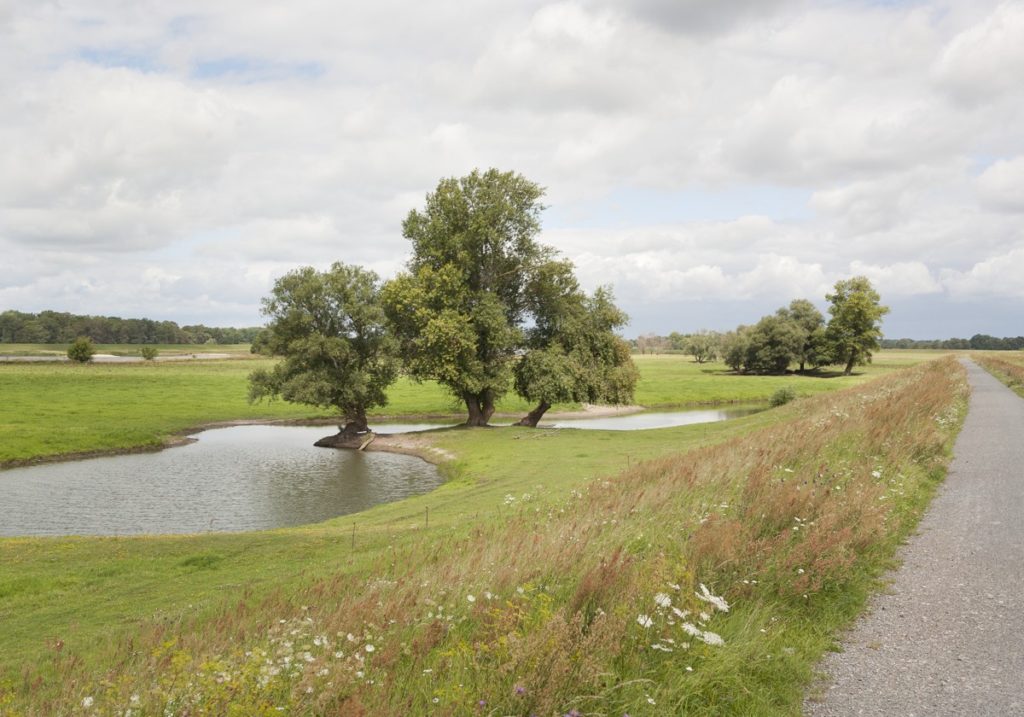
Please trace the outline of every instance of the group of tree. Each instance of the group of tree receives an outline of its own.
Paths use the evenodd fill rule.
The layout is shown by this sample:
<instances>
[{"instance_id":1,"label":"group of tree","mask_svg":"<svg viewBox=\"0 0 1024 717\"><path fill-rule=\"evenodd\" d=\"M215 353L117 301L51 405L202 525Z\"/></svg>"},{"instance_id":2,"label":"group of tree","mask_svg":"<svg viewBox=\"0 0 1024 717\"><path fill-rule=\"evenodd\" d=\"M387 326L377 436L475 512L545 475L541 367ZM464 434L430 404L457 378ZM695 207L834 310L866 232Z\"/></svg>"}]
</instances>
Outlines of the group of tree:
<instances>
[{"instance_id":1,"label":"group of tree","mask_svg":"<svg viewBox=\"0 0 1024 717\"><path fill-rule=\"evenodd\" d=\"M841 364L845 374L851 374L853 367L870 361L872 353L880 348L880 321L889 309L880 304L880 297L866 278L859 276L837 282L832 293L827 295L830 317L828 321L808 299L798 299L759 320L756 324L741 326L731 332L721 333L705 331L687 335L672 333L667 338L672 348L692 355L698 363L720 358L733 370L744 373L771 374L784 373L794 366L801 372L829 365Z\"/></svg>"},{"instance_id":2,"label":"group of tree","mask_svg":"<svg viewBox=\"0 0 1024 717\"><path fill-rule=\"evenodd\" d=\"M539 241L542 188L520 175L493 169L441 180L421 210L412 210L402 224L403 236L411 242L413 252L404 270L385 284L370 270L338 263L323 273L307 266L280 277L262 307L270 322L257 343L261 351L283 357L272 369L254 371L250 378L250 398L277 398L337 409L346 421L343 434L367 431L367 410L386 404L386 389L401 372L416 380L435 380L466 406L468 426L486 426L500 398L511 391L537 405L520 423L535 426L549 407L557 402L630 402L637 377L628 344L615 333L627 320L605 287L589 295L580 288L571 264Z\"/></svg>"},{"instance_id":3,"label":"group of tree","mask_svg":"<svg viewBox=\"0 0 1024 717\"><path fill-rule=\"evenodd\" d=\"M976 334L969 339L957 338L941 340L918 340L905 338L897 339L884 339L880 342L883 349L931 349L954 350L1024 350L1024 336L1000 338L983 334Z\"/></svg>"},{"instance_id":4,"label":"group of tree","mask_svg":"<svg viewBox=\"0 0 1024 717\"><path fill-rule=\"evenodd\" d=\"M27 343L38 344L69 343L82 336L91 338L94 342L108 344L240 344L253 342L261 327L235 328L222 328L199 325L180 326L172 321L79 315L64 312L44 311L37 314L10 310L0 313L0 343Z\"/></svg>"}]
</instances>

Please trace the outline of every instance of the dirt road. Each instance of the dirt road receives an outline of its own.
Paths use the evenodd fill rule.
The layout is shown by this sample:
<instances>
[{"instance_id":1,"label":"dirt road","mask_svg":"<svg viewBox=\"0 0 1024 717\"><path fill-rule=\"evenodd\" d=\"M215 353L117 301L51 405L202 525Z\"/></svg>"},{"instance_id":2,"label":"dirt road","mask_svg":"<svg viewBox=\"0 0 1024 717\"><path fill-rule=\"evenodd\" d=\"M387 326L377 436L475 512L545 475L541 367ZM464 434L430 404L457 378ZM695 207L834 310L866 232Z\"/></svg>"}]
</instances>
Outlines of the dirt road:
<instances>
[{"instance_id":1,"label":"dirt road","mask_svg":"<svg viewBox=\"0 0 1024 717\"><path fill-rule=\"evenodd\" d=\"M891 591L873 601L870 612L844 640L844 652L830 655L821 666L833 679L805 703L805 712L812 717L867 715L910 717L964 717L1024 715L1024 401L972 362L965 362L972 391L968 415L955 447L955 457L945 484L922 522L918 533L902 551L903 567L894 574Z\"/></svg>"}]
</instances>

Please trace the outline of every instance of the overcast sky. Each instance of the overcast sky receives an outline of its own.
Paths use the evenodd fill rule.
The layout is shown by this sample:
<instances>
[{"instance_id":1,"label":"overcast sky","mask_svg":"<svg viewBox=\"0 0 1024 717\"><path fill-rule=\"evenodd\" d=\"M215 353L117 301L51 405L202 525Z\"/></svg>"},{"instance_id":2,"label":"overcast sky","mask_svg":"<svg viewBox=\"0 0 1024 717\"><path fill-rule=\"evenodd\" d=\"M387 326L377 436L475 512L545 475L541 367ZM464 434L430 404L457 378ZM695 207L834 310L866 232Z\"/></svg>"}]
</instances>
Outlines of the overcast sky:
<instances>
[{"instance_id":1,"label":"overcast sky","mask_svg":"<svg viewBox=\"0 0 1024 717\"><path fill-rule=\"evenodd\" d=\"M519 172L546 188L543 240L573 261L586 288L608 283L633 321L625 334L733 328L802 296L825 308L824 295L837 279L861 273L871 278L892 310L883 327L889 338L1024 334L1024 2L846 0L472 0L294 0L284 4L248 0L0 1L0 310L55 310L223 325L259 325L259 302L278 275L303 264L360 263L389 278L403 266L409 248L399 225L441 178L489 167Z\"/></svg>"}]
</instances>

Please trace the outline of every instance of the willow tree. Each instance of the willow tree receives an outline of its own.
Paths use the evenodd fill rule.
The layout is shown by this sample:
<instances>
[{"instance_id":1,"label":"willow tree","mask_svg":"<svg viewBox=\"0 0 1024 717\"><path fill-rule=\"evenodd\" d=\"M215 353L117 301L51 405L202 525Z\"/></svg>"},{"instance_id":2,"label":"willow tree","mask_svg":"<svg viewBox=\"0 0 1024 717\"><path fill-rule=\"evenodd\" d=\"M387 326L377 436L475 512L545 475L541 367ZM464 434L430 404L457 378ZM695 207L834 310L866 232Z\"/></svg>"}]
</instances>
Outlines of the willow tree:
<instances>
[{"instance_id":1,"label":"willow tree","mask_svg":"<svg viewBox=\"0 0 1024 717\"><path fill-rule=\"evenodd\" d=\"M556 403L578 402L583 403L622 404L632 402L638 372L631 359L629 345L614 332L627 323L627 315L615 306L610 289L601 287L591 296L586 295L577 287L569 262L552 262L540 277L558 277L544 282L548 289L531 292L537 302L533 309L534 323L527 332L527 350L514 368L516 394L537 405L518 425L535 427L549 408Z\"/></svg>"},{"instance_id":2,"label":"willow tree","mask_svg":"<svg viewBox=\"0 0 1024 717\"><path fill-rule=\"evenodd\" d=\"M844 374L850 375L854 366L869 363L873 352L880 348L879 341L881 337L880 323L883 316L889 312L889 308L880 304L880 296L865 276L858 276L836 282L833 293L825 296L830 303L829 312L831 316L825 331L825 335L834 363L845 363Z\"/></svg>"},{"instance_id":3,"label":"willow tree","mask_svg":"<svg viewBox=\"0 0 1024 717\"><path fill-rule=\"evenodd\" d=\"M435 190L427 195L424 209L411 211L403 223L403 235L412 242L412 255L405 270L385 286L383 293L386 312L399 342L405 370L416 380L435 379L467 406L467 425L485 426L494 412L496 401L510 389L516 366L530 346L527 329L543 319L544 312L557 313L549 304L563 299L576 285L569 264L558 261L553 250L537 242L544 189L518 174L490 169L485 172L475 171L464 177L442 179Z\"/></svg>"},{"instance_id":4,"label":"willow tree","mask_svg":"<svg viewBox=\"0 0 1024 717\"><path fill-rule=\"evenodd\" d=\"M379 293L379 278L374 272L336 262L325 273L306 266L277 279L270 296L263 300L263 312L271 320L259 339L260 352L282 357L273 368L254 371L249 377L250 401L276 398L336 410L340 416L342 434L354 435L368 430L367 409L387 404L386 388L396 379L399 366L395 342L389 335Z\"/></svg>"}]
</instances>

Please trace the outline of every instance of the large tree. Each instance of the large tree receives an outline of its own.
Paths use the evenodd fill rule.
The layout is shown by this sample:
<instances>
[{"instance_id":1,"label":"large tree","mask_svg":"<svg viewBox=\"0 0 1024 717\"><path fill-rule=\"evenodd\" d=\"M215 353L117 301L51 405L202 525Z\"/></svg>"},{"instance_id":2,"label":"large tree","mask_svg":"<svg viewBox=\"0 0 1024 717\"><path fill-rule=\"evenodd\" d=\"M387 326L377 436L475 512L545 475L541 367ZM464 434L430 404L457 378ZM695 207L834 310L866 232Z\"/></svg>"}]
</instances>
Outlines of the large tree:
<instances>
[{"instance_id":1,"label":"large tree","mask_svg":"<svg viewBox=\"0 0 1024 717\"><path fill-rule=\"evenodd\" d=\"M529 346L526 329L545 320L539 308L567 299L577 291L569 264L557 260L553 250L535 241L540 229L542 188L518 174L492 169L458 178L445 178L427 195L424 209L411 211L403 224L403 235L412 242L412 254L406 270L384 287L384 304L399 341L406 369L413 378L436 380L467 406L467 425L485 426L495 410L495 403L510 388L516 364Z\"/></svg>"},{"instance_id":2,"label":"large tree","mask_svg":"<svg viewBox=\"0 0 1024 717\"><path fill-rule=\"evenodd\" d=\"M534 428L552 404L562 402L619 404L631 402L638 374L630 356L629 345L614 332L627 323L628 317L615 306L610 289L601 287L589 298L576 288L571 266L566 262L551 262L547 271L539 272L539 278L546 287L532 292L534 325L527 330L527 351L515 366L515 388L518 395L538 405L518 424ZM548 278L553 274L562 277L553 281ZM567 289L558 294L557 288Z\"/></svg>"},{"instance_id":3,"label":"large tree","mask_svg":"<svg viewBox=\"0 0 1024 717\"><path fill-rule=\"evenodd\" d=\"M833 293L825 296L830 303L829 312L831 316L825 334L832 356L832 363L845 363L844 374L850 375L854 366L870 362L872 351L878 350L881 335L880 322L883 316L888 313L889 308L880 304L880 296L865 276L858 276L836 282Z\"/></svg>"},{"instance_id":4,"label":"large tree","mask_svg":"<svg viewBox=\"0 0 1024 717\"><path fill-rule=\"evenodd\" d=\"M263 300L263 313L270 318L267 330L260 335L260 351L283 357L271 370L255 370L250 376L250 400L279 397L289 401L337 410L344 423L341 427L344 434L352 435L368 431L367 410L387 403L386 389L398 375L397 343L388 333L379 294L379 278L374 272L336 262L328 271L320 272L311 267L297 269L278 279L270 296Z\"/></svg>"},{"instance_id":5,"label":"large tree","mask_svg":"<svg viewBox=\"0 0 1024 717\"><path fill-rule=\"evenodd\" d=\"M795 299L789 305L778 310L778 315L793 322L799 327L803 337L802 345L797 357L800 373L804 372L807 365L815 368L827 362L825 335L825 320L820 311L807 299Z\"/></svg>"}]
</instances>

